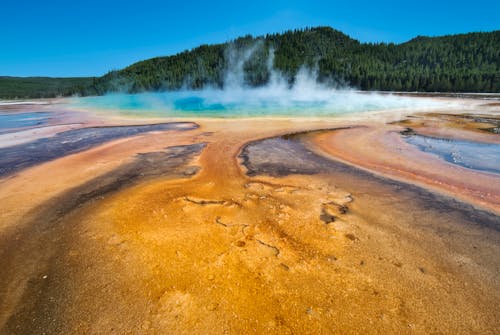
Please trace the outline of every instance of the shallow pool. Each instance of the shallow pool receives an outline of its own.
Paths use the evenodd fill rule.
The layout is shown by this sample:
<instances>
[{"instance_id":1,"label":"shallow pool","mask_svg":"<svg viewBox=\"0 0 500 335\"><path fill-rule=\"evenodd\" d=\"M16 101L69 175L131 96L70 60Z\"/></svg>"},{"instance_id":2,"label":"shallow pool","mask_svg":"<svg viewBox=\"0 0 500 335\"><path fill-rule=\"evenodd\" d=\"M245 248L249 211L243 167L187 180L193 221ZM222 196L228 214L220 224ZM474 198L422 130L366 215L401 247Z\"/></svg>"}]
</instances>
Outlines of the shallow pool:
<instances>
[{"instance_id":1,"label":"shallow pool","mask_svg":"<svg viewBox=\"0 0 500 335\"><path fill-rule=\"evenodd\" d=\"M48 121L50 114L49 112L38 112L16 113L2 113L0 110L0 132L7 132L12 129L15 129L27 127L31 127L44 124Z\"/></svg>"},{"instance_id":2,"label":"shallow pool","mask_svg":"<svg viewBox=\"0 0 500 335\"><path fill-rule=\"evenodd\" d=\"M350 90L336 90L319 87L312 89L308 87L296 87L289 89L281 87L262 87L258 88L216 89L207 89L196 91L176 91L134 94L110 94L102 96L75 98L70 102L74 107L104 111L111 111L124 115L180 117L251 117L274 116L298 116L302 117L333 116L350 113L394 109L443 107L443 103L430 99L361 92Z\"/></svg>"},{"instance_id":3,"label":"shallow pool","mask_svg":"<svg viewBox=\"0 0 500 335\"><path fill-rule=\"evenodd\" d=\"M495 173L500 173L500 144L484 143L470 141L438 138L413 134L405 136L405 140L409 143L416 146L422 151L434 154L447 161L454 164L471 169Z\"/></svg>"}]
</instances>

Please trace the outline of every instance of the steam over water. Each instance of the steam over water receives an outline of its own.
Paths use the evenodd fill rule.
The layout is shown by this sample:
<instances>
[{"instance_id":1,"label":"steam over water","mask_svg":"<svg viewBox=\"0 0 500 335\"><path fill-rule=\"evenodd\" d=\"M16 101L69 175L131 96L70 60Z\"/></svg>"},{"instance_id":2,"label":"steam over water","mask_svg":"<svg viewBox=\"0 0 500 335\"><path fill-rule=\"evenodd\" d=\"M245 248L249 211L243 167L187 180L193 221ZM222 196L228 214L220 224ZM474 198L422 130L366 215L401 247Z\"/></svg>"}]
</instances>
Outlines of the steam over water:
<instances>
[{"instance_id":1,"label":"steam over water","mask_svg":"<svg viewBox=\"0 0 500 335\"><path fill-rule=\"evenodd\" d=\"M130 94L113 94L97 97L78 98L73 103L78 107L117 111L123 114L130 114L160 116L244 117L261 116L333 116L341 114L390 109L415 108L429 108L442 105L430 99L415 98L359 92L349 89L335 89L317 82L315 72L302 67L295 76L293 85L278 71L273 68L274 55L271 49L267 65L270 80L265 86L251 87L245 80L244 65L261 45L256 45L249 49L228 52L229 65L226 71L223 89L207 87L202 90L186 90L150 93Z\"/></svg>"},{"instance_id":2,"label":"steam over water","mask_svg":"<svg viewBox=\"0 0 500 335\"><path fill-rule=\"evenodd\" d=\"M275 87L221 89L206 89L198 91L187 90L181 91L133 94L111 94L97 97L77 98L73 103L78 107L106 110L112 110L124 114L159 116L245 117L270 116L333 116L347 113L406 108L421 109L437 107L441 104L429 99L404 97L371 93L362 93L350 90L336 90L315 86L305 86L296 85L291 88Z\"/></svg>"}]
</instances>

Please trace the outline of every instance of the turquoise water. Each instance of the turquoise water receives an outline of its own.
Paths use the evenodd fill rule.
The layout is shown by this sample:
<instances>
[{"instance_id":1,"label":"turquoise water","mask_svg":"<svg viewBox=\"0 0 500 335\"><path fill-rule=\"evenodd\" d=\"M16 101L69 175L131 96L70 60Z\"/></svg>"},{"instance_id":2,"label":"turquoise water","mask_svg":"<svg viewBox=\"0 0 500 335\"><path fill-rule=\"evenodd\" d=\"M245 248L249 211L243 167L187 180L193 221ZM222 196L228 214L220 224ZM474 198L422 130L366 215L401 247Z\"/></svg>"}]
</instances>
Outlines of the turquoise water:
<instances>
[{"instance_id":1,"label":"turquoise water","mask_svg":"<svg viewBox=\"0 0 500 335\"><path fill-rule=\"evenodd\" d=\"M500 173L500 145L498 144L476 142L461 140L455 140L430 137L418 135L411 135L404 138L407 142L416 146L422 151L435 154L448 162L464 167L477 170L495 173Z\"/></svg>"},{"instance_id":2,"label":"turquoise water","mask_svg":"<svg viewBox=\"0 0 500 335\"><path fill-rule=\"evenodd\" d=\"M95 97L76 98L70 103L79 108L90 108L104 111L109 110L128 115L155 116L247 117L270 116L332 116L350 113L391 109L436 107L438 103L429 99L404 97L387 95L363 93L347 90L335 90L318 87L301 87L290 89L268 86L260 88L252 88L225 90L209 89L197 91L184 91L153 93L129 94L112 94Z\"/></svg>"}]
</instances>

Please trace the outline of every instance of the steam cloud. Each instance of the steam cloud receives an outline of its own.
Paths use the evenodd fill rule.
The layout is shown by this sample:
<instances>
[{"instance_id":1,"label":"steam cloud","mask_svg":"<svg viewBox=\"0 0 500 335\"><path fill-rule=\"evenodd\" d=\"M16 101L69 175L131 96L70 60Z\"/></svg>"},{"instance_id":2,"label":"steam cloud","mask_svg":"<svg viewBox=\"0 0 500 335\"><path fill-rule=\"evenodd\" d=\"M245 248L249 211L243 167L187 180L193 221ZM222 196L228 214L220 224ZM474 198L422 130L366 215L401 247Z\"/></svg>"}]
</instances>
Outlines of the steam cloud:
<instances>
[{"instance_id":1,"label":"steam cloud","mask_svg":"<svg viewBox=\"0 0 500 335\"><path fill-rule=\"evenodd\" d=\"M75 104L82 106L103 109L146 111L165 116L191 115L232 116L281 115L315 116L333 115L345 113L391 109L416 108L430 108L441 106L438 102L428 99L420 99L383 94L359 92L347 87L335 88L318 82L316 70L302 67L295 76L292 85L289 80L278 71L274 69L274 52L270 49L267 64L267 70L270 77L266 85L256 87L249 85L245 78L244 66L263 45L258 42L249 48L243 50L229 49L226 56L228 65L225 74L223 88L207 87L201 90L195 90L185 89L178 91L132 94L110 94L100 97L79 98Z\"/></svg>"}]
</instances>

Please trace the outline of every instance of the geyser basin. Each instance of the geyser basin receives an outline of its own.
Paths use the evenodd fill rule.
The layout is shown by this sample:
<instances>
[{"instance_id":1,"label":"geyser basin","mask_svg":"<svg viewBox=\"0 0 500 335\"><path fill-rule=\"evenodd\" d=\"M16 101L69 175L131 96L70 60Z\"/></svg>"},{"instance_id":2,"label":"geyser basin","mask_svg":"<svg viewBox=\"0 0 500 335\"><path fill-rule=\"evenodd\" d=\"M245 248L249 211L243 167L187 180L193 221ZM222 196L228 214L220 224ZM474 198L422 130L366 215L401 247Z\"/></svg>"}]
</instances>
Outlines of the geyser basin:
<instances>
[{"instance_id":1,"label":"geyser basin","mask_svg":"<svg viewBox=\"0 0 500 335\"><path fill-rule=\"evenodd\" d=\"M71 102L76 108L89 108L99 110L112 110L121 114L147 116L173 116L232 117L283 116L333 116L341 114L392 109L402 109L406 108L421 109L443 106L444 104L431 99L415 98L369 93L363 93L350 90L336 90L313 86L295 86L289 89L281 86L267 86L259 88L243 88L222 90L214 89L206 89L198 91L183 91L131 94L110 94L105 96L77 98Z\"/></svg>"},{"instance_id":2,"label":"geyser basin","mask_svg":"<svg viewBox=\"0 0 500 335\"><path fill-rule=\"evenodd\" d=\"M495 173L500 173L500 165L499 161L500 153L500 144L484 143L461 140L457 140L438 138L419 135L410 135L404 137L407 142L416 146L422 151L432 153L449 162L455 164L471 169Z\"/></svg>"}]
</instances>

